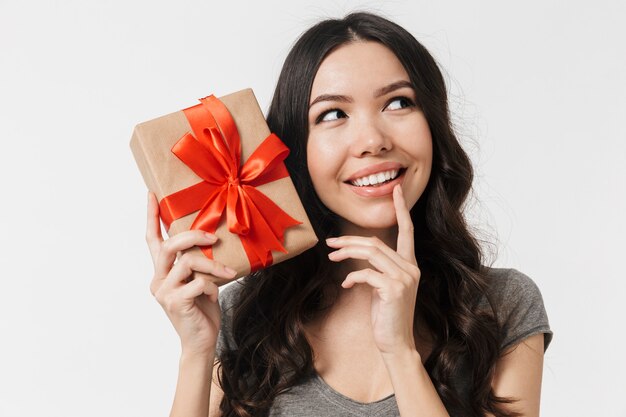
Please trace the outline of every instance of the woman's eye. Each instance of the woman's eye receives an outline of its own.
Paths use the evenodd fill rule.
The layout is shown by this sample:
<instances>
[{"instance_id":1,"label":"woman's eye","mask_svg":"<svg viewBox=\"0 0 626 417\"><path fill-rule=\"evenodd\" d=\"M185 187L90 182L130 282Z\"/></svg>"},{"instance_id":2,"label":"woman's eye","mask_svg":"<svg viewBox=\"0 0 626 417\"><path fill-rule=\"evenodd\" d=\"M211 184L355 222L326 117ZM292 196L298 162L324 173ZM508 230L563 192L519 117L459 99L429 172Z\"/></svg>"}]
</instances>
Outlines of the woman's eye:
<instances>
[{"instance_id":1,"label":"woman's eye","mask_svg":"<svg viewBox=\"0 0 626 417\"><path fill-rule=\"evenodd\" d=\"M409 99L405 97L399 97L392 99L386 107L387 109L392 110L397 110L403 108L409 107L414 105L414 103Z\"/></svg>"},{"instance_id":2,"label":"woman's eye","mask_svg":"<svg viewBox=\"0 0 626 417\"><path fill-rule=\"evenodd\" d=\"M316 123L334 121L339 119L340 118L346 117L346 114L342 111L338 109L333 109L323 113L316 119Z\"/></svg>"}]
</instances>

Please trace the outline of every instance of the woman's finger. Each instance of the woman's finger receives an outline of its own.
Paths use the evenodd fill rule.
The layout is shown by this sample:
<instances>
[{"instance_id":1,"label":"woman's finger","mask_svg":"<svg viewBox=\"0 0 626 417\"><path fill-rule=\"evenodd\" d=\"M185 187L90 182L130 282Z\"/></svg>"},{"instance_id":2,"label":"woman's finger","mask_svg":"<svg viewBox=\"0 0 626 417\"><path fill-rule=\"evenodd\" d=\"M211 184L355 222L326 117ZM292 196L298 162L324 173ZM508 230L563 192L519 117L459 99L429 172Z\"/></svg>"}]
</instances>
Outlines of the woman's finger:
<instances>
[{"instance_id":1,"label":"woman's finger","mask_svg":"<svg viewBox=\"0 0 626 417\"><path fill-rule=\"evenodd\" d=\"M160 224L158 202L154 193L149 191L148 193L146 239L153 262L155 266L159 254L160 246L163 241Z\"/></svg>"},{"instance_id":2,"label":"woman's finger","mask_svg":"<svg viewBox=\"0 0 626 417\"><path fill-rule=\"evenodd\" d=\"M217 241L217 237L201 230L190 230L178 234L165 241L161 246L159 255L155 265L155 275L160 279L164 279L168 274L177 257L178 252L197 246L204 246L213 244Z\"/></svg>"},{"instance_id":3,"label":"woman's finger","mask_svg":"<svg viewBox=\"0 0 626 417\"><path fill-rule=\"evenodd\" d=\"M414 246L414 226L411 219L410 212L405 200L401 186L397 185L393 191L393 197L397 220L398 228L397 250L398 254L408 261L416 264L416 260Z\"/></svg>"},{"instance_id":4,"label":"woman's finger","mask_svg":"<svg viewBox=\"0 0 626 417\"><path fill-rule=\"evenodd\" d=\"M398 253L388 246L377 237L368 237L347 235L327 240L327 245L333 248L341 248L349 246L357 246L376 247L393 261L406 272L410 274L415 265L402 257Z\"/></svg>"},{"instance_id":5,"label":"woman's finger","mask_svg":"<svg viewBox=\"0 0 626 417\"><path fill-rule=\"evenodd\" d=\"M208 296L211 302L216 302L218 298L218 286L214 283L208 280L207 280L197 278L192 281L184 285L181 289L181 296L186 299L192 299L201 295L204 294Z\"/></svg>"},{"instance_id":6,"label":"woman's finger","mask_svg":"<svg viewBox=\"0 0 626 417\"><path fill-rule=\"evenodd\" d=\"M213 276L224 279L233 279L236 275L236 271L226 267L222 264L216 261L207 258L198 254L184 254L176 263L172 268L170 272L162 284L164 289L179 287L194 271L209 275L208 280Z\"/></svg>"},{"instance_id":7,"label":"woman's finger","mask_svg":"<svg viewBox=\"0 0 626 417\"><path fill-rule=\"evenodd\" d=\"M357 284L367 284L374 288L379 290L383 289L392 282L384 277L384 275L377 271L367 268L360 270L351 272L347 275L345 280L341 284L343 288L350 288Z\"/></svg>"},{"instance_id":8,"label":"woman's finger","mask_svg":"<svg viewBox=\"0 0 626 417\"><path fill-rule=\"evenodd\" d=\"M379 271L388 275L392 278L398 278L404 271L401 267L378 248L373 246L353 245L349 245L328 254L330 260L338 262L351 258L354 259L366 260L375 268Z\"/></svg>"}]
</instances>

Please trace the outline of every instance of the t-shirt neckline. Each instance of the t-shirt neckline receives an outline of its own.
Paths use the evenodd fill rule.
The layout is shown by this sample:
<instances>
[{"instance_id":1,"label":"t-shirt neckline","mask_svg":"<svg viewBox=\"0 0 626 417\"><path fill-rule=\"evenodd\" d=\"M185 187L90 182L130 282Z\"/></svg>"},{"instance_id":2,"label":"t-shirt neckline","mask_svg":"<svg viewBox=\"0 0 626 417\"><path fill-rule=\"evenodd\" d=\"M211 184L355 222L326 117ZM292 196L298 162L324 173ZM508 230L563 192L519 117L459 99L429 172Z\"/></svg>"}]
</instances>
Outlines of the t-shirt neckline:
<instances>
[{"instance_id":1,"label":"t-shirt neckline","mask_svg":"<svg viewBox=\"0 0 626 417\"><path fill-rule=\"evenodd\" d=\"M367 410L371 412L375 409L376 413L383 412L396 405L395 400L395 394L393 393L381 399L367 403L360 402L346 396L337 391L328 384L324 380L317 372L314 372L314 381L316 382L316 386L323 395L332 402L343 407L357 408L361 410Z\"/></svg>"}]
</instances>

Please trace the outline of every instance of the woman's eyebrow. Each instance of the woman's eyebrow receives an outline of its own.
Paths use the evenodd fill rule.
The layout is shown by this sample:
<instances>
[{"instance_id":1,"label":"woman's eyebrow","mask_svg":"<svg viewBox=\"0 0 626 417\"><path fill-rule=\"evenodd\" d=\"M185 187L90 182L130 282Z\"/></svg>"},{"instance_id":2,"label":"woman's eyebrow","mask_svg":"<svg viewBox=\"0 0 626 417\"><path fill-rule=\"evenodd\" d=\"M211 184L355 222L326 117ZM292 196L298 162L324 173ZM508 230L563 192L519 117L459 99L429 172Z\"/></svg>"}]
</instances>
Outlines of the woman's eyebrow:
<instances>
[{"instance_id":1,"label":"woman's eyebrow","mask_svg":"<svg viewBox=\"0 0 626 417\"><path fill-rule=\"evenodd\" d=\"M374 92L374 98L377 98L394 91L398 89L407 87L413 89L413 86L411 82L407 80L400 80L380 88ZM322 94L314 99L309 105L309 109L314 105L320 102L325 101L332 101L346 103L353 103L353 98L349 96L334 94Z\"/></svg>"},{"instance_id":2,"label":"woman's eyebrow","mask_svg":"<svg viewBox=\"0 0 626 417\"><path fill-rule=\"evenodd\" d=\"M354 101L353 100L352 97L347 96L343 95L329 94L322 94L314 99L310 104L309 107L310 108L315 104L319 102L326 101L334 101L346 103L350 103Z\"/></svg>"},{"instance_id":3,"label":"woman's eyebrow","mask_svg":"<svg viewBox=\"0 0 626 417\"><path fill-rule=\"evenodd\" d=\"M411 82L407 80L401 80L392 83L377 90L374 94L374 98L377 98L389 93L398 89L407 87L413 89L413 86Z\"/></svg>"}]
</instances>

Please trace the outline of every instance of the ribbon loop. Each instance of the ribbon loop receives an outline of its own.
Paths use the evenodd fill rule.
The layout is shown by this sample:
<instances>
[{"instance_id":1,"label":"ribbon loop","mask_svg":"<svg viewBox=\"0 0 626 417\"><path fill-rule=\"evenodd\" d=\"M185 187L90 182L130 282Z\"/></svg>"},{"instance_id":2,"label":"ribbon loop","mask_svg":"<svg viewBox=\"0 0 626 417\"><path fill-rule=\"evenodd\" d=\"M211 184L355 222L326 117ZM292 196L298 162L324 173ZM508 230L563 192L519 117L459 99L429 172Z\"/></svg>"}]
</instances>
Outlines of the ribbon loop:
<instances>
[{"instance_id":1,"label":"ribbon loop","mask_svg":"<svg viewBox=\"0 0 626 417\"><path fill-rule=\"evenodd\" d=\"M160 201L161 216L167 230L173 221L200 210L191 227L214 234L225 211L228 230L239 236L253 271L272 264L272 251L288 252L282 245L285 230L301 223L290 216L255 187L289 176L283 161L290 151L273 132L264 140L240 168L241 150L240 138L235 124L228 110L220 100L211 95L200 100L200 104L183 110L193 132L186 133L170 150L204 181L165 197ZM212 258L212 250L209 246L201 249L207 257Z\"/></svg>"}]
</instances>

